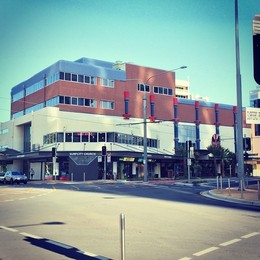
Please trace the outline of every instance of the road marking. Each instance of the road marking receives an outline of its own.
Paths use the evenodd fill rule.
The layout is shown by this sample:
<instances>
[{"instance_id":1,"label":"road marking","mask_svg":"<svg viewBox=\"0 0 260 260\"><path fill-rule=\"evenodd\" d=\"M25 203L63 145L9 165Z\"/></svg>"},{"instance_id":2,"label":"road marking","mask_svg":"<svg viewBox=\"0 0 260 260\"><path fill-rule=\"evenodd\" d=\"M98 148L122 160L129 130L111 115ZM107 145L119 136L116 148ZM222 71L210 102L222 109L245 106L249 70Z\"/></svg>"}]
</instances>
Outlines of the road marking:
<instances>
[{"instance_id":1,"label":"road marking","mask_svg":"<svg viewBox=\"0 0 260 260\"><path fill-rule=\"evenodd\" d=\"M206 249L193 254L195 256L201 256L205 254L209 253L218 249L220 248L218 247L211 247Z\"/></svg>"},{"instance_id":2,"label":"road marking","mask_svg":"<svg viewBox=\"0 0 260 260\"><path fill-rule=\"evenodd\" d=\"M238 242L242 240L240 239L232 239L234 240L230 240L226 242L220 244L220 246L229 246L230 245Z\"/></svg>"},{"instance_id":3,"label":"road marking","mask_svg":"<svg viewBox=\"0 0 260 260\"><path fill-rule=\"evenodd\" d=\"M248 234L241 237L242 238L249 238L260 234L259 232L254 232L249 234Z\"/></svg>"},{"instance_id":4,"label":"road marking","mask_svg":"<svg viewBox=\"0 0 260 260\"><path fill-rule=\"evenodd\" d=\"M14 232L18 232L18 230L11 228L6 227L4 226L0 226L0 228L1 228L8 231Z\"/></svg>"},{"instance_id":5,"label":"road marking","mask_svg":"<svg viewBox=\"0 0 260 260\"><path fill-rule=\"evenodd\" d=\"M67 249L69 249L74 248L70 246L65 244L60 243L55 241L49 240L48 240L46 242L51 244Z\"/></svg>"},{"instance_id":6,"label":"road marking","mask_svg":"<svg viewBox=\"0 0 260 260\"><path fill-rule=\"evenodd\" d=\"M94 254L89 252L83 251L77 251L78 253L92 257L95 257L97 259L104 260L108 260L108 258Z\"/></svg>"},{"instance_id":7,"label":"road marking","mask_svg":"<svg viewBox=\"0 0 260 260\"><path fill-rule=\"evenodd\" d=\"M36 239L42 239L42 237L36 236L35 235L23 232L19 233L24 236L29 237Z\"/></svg>"},{"instance_id":8,"label":"road marking","mask_svg":"<svg viewBox=\"0 0 260 260\"><path fill-rule=\"evenodd\" d=\"M24 200L28 198L26 198L20 198L17 200Z\"/></svg>"},{"instance_id":9,"label":"road marking","mask_svg":"<svg viewBox=\"0 0 260 260\"><path fill-rule=\"evenodd\" d=\"M193 258L185 257L180 259L178 260L191 260Z\"/></svg>"}]
</instances>

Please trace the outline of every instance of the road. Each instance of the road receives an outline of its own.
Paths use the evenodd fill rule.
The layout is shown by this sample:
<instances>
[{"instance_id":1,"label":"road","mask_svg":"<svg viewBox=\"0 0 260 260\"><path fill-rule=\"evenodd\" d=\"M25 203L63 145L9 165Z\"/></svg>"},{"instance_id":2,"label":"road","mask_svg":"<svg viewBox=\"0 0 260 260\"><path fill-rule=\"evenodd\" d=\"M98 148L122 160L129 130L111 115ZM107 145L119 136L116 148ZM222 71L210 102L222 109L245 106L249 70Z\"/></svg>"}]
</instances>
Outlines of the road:
<instances>
[{"instance_id":1,"label":"road","mask_svg":"<svg viewBox=\"0 0 260 260\"><path fill-rule=\"evenodd\" d=\"M95 182L75 183L71 182L55 183L34 182L27 185L0 185L0 259L95 259L121 259L120 248L120 213L125 214L125 259L130 260L140 259L145 260L169 259L173 260L206 259L260 259L260 209L256 207L245 206L212 200L200 196L200 192L208 187L175 185L171 183L160 183L152 184L133 182Z\"/></svg>"}]
</instances>

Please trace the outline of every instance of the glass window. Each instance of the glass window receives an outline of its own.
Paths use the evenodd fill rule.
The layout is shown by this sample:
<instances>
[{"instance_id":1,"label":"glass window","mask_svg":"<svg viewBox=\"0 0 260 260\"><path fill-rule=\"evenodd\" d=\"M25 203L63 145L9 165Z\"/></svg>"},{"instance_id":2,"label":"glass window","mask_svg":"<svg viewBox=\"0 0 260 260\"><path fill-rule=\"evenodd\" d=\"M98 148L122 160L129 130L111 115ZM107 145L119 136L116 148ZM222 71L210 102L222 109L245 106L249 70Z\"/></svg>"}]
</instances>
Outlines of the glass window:
<instances>
[{"instance_id":1,"label":"glass window","mask_svg":"<svg viewBox=\"0 0 260 260\"><path fill-rule=\"evenodd\" d=\"M15 101L20 99L24 97L24 90L21 91L17 93L12 96L12 101L15 102Z\"/></svg>"},{"instance_id":2,"label":"glass window","mask_svg":"<svg viewBox=\"0 0 260 260\"><path fill-rule=\"evenodd\" d=\"M156 86L154 86L154 93L159 93L158 87Z\"/></svg>"},{"instance_id":3,"label":"glass window","mask_svg":"<svg viewBox=\"0 0 260 260\"><path fill-rule=\"evenodd\" d=\"M91 77L91 84L96 85L96 77Z\"/></svg>"},{"instance_id":4,"label":"glass window","mask_svg":"<svg viewBox=\"0 0 260 260\"><path fill-rule=\"evenodd\" d=\"M79 106L83 106L84 104L84 98L78 98L78 104Z\"/></svg>"},{"instance_id":5,"label":"glass window","mask_svg":"<svg viewBox=\"0 0 260 260\"><path fill-rule=\"evenodd\" d=\"M62 132L58 132L57 135L57 142L64 142L64 133Z\"/></svg>"},{"instance_id":6,"label":"glass window","mask_svg":"<svg viewBox=\"0 0 260 260\"><path fill-rule=\"evenodd\" d=\"M161 87L159 87L159 94L163 94L163 88Z\"/></svg>"},{"instance_id":7,"label":"glass window","mask_svg":"<svg viewBox=\"0 0 260 260\"><path fill-rule=\"evenodd\" d=\"M72 74L72 81L77 82L77 75L76 74Z\"/></svg>"},{"instance_id":8,"label":"glass window","mask_svg":"<svg viewBox=\"0 0 260 260\"><path fill-rule=\"evenodd\" d=\"M85 83L91 84L90 83L90 77L89 76L85 76L84 79Z\"/></svg>"},{"instance_id":9,"label":"glass window","mask_svg":"<svg viewBox=\"0 0 260 260\"><path fill-rule=\"evenodd\" d=\"M84 78L83 75L78 75L78 82L84 83L83 82Z\"/></svg>"},{"instance_id":10,"label":"glass window","mask_svg":"<svg viewBox=\"0 0 260 260\"><path fill-rule=\"evenodd\" d=\"M172 96L173 95L173 91L170 87L168 90L168 95Z\"/></svg>"},{"instance_id":11,"label":"glass window","mask_svg":"<svg viewBox=\"0 0 260 260\"><path fill-rule=\"evenodd\" d=\"M71 97L65 96L65 104L71 104Z\"/></svg>"},{"instance_id":12,"label":"glass window","mask_svg":"<svg viewBox=\"0 0 260 260\"><path fill-rule=\"evenodd\" d=\"M65 73L65 80L70 81L71 81L71 73Z\"/></svg>"},{"instance_id":13,"label":"glass window","mask_svg":"<svg viewBox=\"0 0 260 260\"><path fill-rule=\"evenodd\" d=\"M90 135L90 142L97 142L97 133L95 132L91 132Z\"/></svg>"},{"instance_id":14,"label":"glass window","mask_svg":"<svg viewBox=\"0 0 260 260\"><path fill-rule=\"evenodd\" d=\"M89 140L89 133L87 132L83 132L82 135L82 142L88 142Z\"/></svg>"},{"instance_id":15,"label":"glass window","mask_svg":"<svg viewBox=\"0 0 260 260\"><path fill-rule=\"evenodd\" d=\"M113 110L114 108L114 102L110 101L101 101L101 108L105 109L109 109Z\"/></svg>"},{"instance_id":16,"label":"glass window","mask_svg":"<svg viewBox=\"0 0 260 260\"><path fill-rule=\"evenodd\" d=\"M72 97L71 100L71 104L73 105L77 105L77 98L76 97Z\"/></svg>"},{"instance_id":17,"label":"glass window","mask_svg":"<svg viewBox=\"0 0 260 260\"><path fill-rule=\"evenodd\" d=\"M64 104L65 100L64 96L59 96L59 102L60 104Z\"/></svg>"},{"instance_id":18,"label":"glass window","mask_svg":"<svg viewBox=\"0 0 260 260\"><path fill-rule=\"evenodd\" d=\"M114 142L114 132L108 132L107 135L107 142Z\"/></svg>"},{"instance_id":19,"label":"glass window","mask_svg":"<svg viewBox=\"0 0 260 260\"><path fill-rule=\"evenodd\" d=\"M168 89L166 88L164 88L164 94L167 95L168 95Z\"/></svg>"},{"instance_id":20,"label":"glass window","mask_svg":"<svg viewBox=\"0 0 260 260\"><path fill-rule=\"evenodd\" d=\"M90 100L89 99L85 99L85 101L84 105L89 107L90 105Z\"/></svg>"},{"instance_id":21,"label":"glass window","mask_svg":"<svg viewBox=\"0 0 260 260\"><path fill-rule=\"evenodd\" d=\"M65 142L72 142L72 133L65 133Z\"/></svg>"},{"instance_id":22,"label":"glass window","mask_svg":"<svg viewBox=\"0 0 260 260\"><path fill-rule=\"evenodd\" d=\"M105 142L105 135L107 134L103 133L99 133L98 136L99 139L97 140L100 142Z\"/></svg>"},{"instance_id":23,"label":"glass window","mask_svg":"<svg viewBox=\"0 0 260 260\"><path fill-rule=\"evenodd\" d=\"M79 132L74 132L73 135L73 142L80 142L81 137L81 133Z\"/></svg>"},{"instance_id":24,"label":"glass window","mask_svg":"<svg viewBox=\"0 0 260 260\"><path fill-rule=\"evenodd\" d=\"M59 74L59 78L60 80L64 80L64 72L60 72Z\"/></svg>"}]
</instances>

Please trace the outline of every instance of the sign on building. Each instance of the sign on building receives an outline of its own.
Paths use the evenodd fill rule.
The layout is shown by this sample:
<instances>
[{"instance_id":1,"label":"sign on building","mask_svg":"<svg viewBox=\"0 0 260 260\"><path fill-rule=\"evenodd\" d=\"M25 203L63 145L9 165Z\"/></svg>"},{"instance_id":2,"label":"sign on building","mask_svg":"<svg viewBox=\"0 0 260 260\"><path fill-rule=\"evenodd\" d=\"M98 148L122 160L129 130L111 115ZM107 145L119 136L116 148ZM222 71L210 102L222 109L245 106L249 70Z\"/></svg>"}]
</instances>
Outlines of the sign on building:
<instances>
[{"instance_id":1,"label":"sign on building","mask_svg":"<svg viewBox=\"0 0 260 260\"><path fill-rule=\"evenodd\" d=\"M246 123L249 124L260 124L260 108L256 108L248 107L246 109Z\"/></svg>"}]
</instances>

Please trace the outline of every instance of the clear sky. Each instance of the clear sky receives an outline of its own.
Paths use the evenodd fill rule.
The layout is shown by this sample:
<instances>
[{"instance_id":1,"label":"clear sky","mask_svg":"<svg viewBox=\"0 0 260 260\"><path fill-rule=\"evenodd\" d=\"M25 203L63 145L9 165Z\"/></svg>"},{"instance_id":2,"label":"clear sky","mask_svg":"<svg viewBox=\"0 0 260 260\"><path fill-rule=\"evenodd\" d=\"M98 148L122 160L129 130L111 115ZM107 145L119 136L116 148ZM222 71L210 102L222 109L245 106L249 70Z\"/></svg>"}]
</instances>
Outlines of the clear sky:
<instances>
[{"instance_id":1,"label":"clear sky","mask_svg":"<svg viewBox=\"0 0 260 260\"><path fill-rule=\"evenodd\" d=\"M113 62L118 60L146 66L168 70L184 65L189 68L176 71L176 79L190 80L190 90L192 94L209 97L210 101L232 105L236 105L236 85L234 0L68 0L0 0L0 121L9 121L10 109L10 92L12 87L29 78L41 70L61 59L73 61L82 57L86 57ZM242 85L243 106L249 106L249 91L257 88L253 76L252 47L252 20L254 15L260 12L260 0L238 0L239 7L240 54Z\"/></svg>"}]
</instances>

